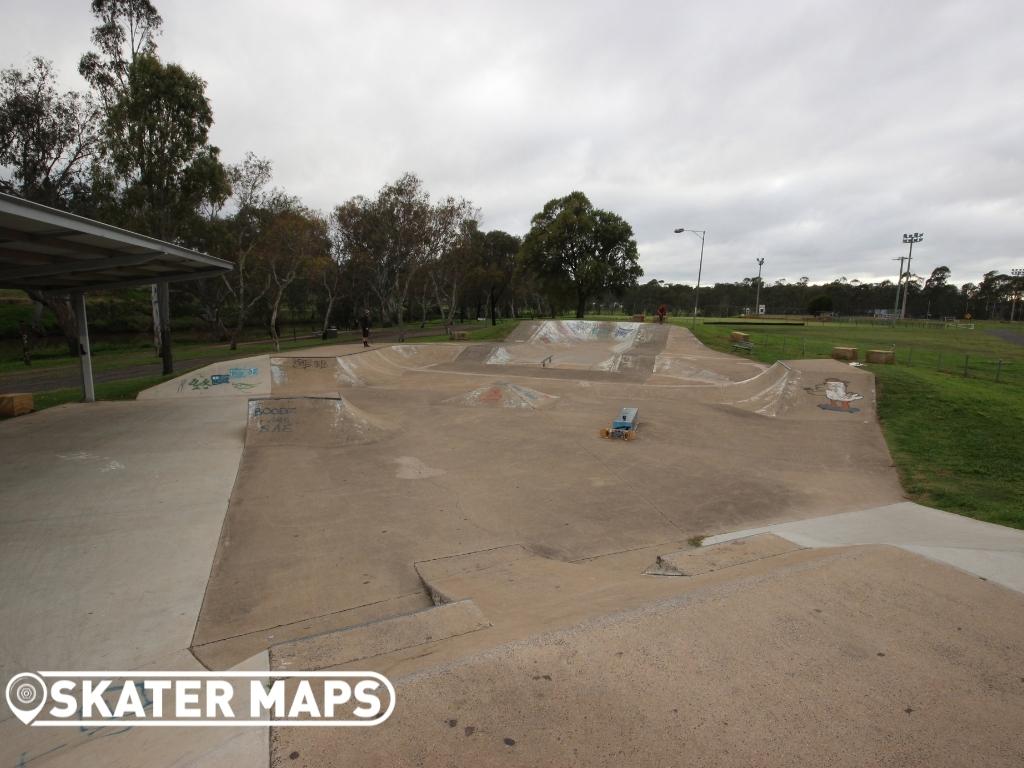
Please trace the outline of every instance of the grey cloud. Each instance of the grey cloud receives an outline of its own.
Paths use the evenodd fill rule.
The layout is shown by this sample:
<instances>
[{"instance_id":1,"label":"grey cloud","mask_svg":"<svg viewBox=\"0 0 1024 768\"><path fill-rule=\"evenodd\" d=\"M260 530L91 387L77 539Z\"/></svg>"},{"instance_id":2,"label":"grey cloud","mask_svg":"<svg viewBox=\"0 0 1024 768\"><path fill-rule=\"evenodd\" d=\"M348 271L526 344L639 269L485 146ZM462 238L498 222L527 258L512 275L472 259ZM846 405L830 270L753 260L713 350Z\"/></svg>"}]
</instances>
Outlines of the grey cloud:
<instances>
[{"instance_id":1,"label":"grey cloud","mask_svg":"<svg viewBox=\"0 0 1024 768\"><path fill-rule=\"evenodd\" d=\"M206 78L217 119L213 138L230 162L250 149L274 159L277 183L323 210L357 193L370 193L408 169L420 174L434 195L464 195L483 209L484 225L522 233L545 200L577 188L633 223L648 279L695 280L699 240L670 233L677 225L708 229L704 281L733 280L756 274L755 257L764 255L766 279L892 278L904 230L926 231L914 265L918 273L946 263L957 281L977 281L986 270L1023 266L1024 200L1022 166L1024 7L1018 2L792 2L336 3L329 0L271 4L157 0L165 22L160 52ZM81 87L74 64L89 44L88 2L20 4L5 11L1 65L21 64L33 53L56 60L69 87Z\"/></svg>"}]
</instances>

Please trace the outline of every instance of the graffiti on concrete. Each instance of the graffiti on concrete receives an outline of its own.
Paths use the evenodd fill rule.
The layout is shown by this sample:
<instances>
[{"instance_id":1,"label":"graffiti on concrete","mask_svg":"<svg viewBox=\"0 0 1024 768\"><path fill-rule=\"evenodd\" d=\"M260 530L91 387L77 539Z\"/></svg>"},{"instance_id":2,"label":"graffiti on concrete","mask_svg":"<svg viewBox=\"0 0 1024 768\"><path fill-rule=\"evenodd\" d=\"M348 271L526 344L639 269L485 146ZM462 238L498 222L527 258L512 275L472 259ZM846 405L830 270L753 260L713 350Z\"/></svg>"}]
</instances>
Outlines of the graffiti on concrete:
<instances>
[{"instance_id":1,"label":"graffiti on concrete","mask_svg":"<svg viewBox=\"0 0 1024 768\"><path fill-rule=\"evenodd\" d=\"M333 362L333 359L319 358L292 358L291 368L310 369L328 369Z\"/></svg>"},{"instance_id":2,"label":"graffiti on concrete","mask_svg":"<svg viewBox=\"0 0 1024 768\"><path fill-rule=\"evenodd\" d=\"M297 407L276 406L269 406L257 401L250 401L250 417L255 423L259 432L267 432L280 433L293 431L293 424L292 417L297 412Z\"/></svg>"},{"instance_id":3,"label":"graffiti on concrete","mask_svg":"<svg viewBox=\"0 0 1024 768\"><path fill-rule=\"evenodd\" d=\"M822 410L847 413L856 413L861 410L851 404L863 399L863 395L850 391L848 381L833 378L829 378L814 387L804 388L807 393L824 398L825 402L817 404Z\"/></svg>"},{"instance_id":4,"label":"graffiti on concrete","mask_svg":"<svg viewBox=\"0 0 1024 768\"><path fill-rule=\"evenodd\" d=\"M254 388L257 384L243 380L258 376L260 370L256 367L250 368L230 368L227 373L216 373L205 376L194 376L188 379L184 379L179 383L178 391L183 392L187 387L193 391L204 391L216 386L229 384L236 390L246 390Z\"/></svg>"}]
</instances>

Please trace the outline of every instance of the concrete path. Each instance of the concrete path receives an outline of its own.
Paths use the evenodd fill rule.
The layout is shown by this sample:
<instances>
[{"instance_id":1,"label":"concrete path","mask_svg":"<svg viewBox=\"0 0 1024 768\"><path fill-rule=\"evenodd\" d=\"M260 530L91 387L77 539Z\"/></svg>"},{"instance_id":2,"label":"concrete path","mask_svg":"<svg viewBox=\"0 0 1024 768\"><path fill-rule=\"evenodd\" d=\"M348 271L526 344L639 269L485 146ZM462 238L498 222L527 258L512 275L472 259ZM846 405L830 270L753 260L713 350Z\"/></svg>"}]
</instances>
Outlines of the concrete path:
<instances>
[{"instance_id":1,"label":"concrete path","mask_svg":"<svg viewBox=\"0 0 1024 768\"><path fill-rule=\"evenodd\" d=\"M37 670L202 669L188 651L242 449L246 402L154 400L63 406L0 423L0 673L5 681L18 672ZM144 752L148 766L224 765L227 753L239 758L230 764L258 765L266 760L266 733L261 729L119 729L26 728L9 713L5 700L0 706L0 765L135 766Z\"/></svg>"},{"instance_id":2,"label":"concrete path","mask_svg":"<svg viewBox=\"0 0 1024 768\"><path fill-rule=\"evenodd\" d=\"M953 566L1020 592L1024 592L1024 531L979 521L909 502L904 502L875 508L742 530L709 537L703 541L707 545L762 533L774 533L804 547L829 547L862 544L889 544Z\"/></svg>"}]
</instances>

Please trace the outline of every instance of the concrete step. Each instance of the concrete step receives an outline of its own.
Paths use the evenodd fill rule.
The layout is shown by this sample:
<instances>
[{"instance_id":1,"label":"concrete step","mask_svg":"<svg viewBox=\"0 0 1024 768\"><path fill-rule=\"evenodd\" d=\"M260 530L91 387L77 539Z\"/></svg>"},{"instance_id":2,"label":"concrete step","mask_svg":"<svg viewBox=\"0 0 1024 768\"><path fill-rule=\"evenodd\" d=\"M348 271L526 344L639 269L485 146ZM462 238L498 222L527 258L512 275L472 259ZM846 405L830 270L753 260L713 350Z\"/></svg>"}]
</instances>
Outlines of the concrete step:
<instances>
[{"instance_id":1,"label":"concrete step","mask_svg":"<svg viewBox=\"0 0 1024 768\"><path fill-rule=\"evenodd\" d=\"M761 534L750 537L707 546L683 549L658 556L654 564L644 572L649 575L670 576L696 576L804 549L784 538L771 534Z\"/></svg>"},{"instance_id":2,"label":"concrete step","mask_svg":"<svg viewBox=\"0 0 1024 768\"><path fill-rule=\"evenodd\" d=\"M223 638L198 637L190 649L197 659L210 669L227 669L242 660L267 649L276 644L324 633L334 632L348 628L429 608L431 603L425 593L418 592L373 602L286 624Z\"/></svg>"},{"instance_id":3,"label":"concrete step","mask_svg":"<svg viewBox=\"0 0 1024 768\"><path fill-rule=\"evenodd\" d=\"M340 666L485 629L491 626L473 600L461 600L436 606L420 611L274 645L270 650L270 665L272 670L304 670L309 671Z\"/></svg>"}]
</instances>

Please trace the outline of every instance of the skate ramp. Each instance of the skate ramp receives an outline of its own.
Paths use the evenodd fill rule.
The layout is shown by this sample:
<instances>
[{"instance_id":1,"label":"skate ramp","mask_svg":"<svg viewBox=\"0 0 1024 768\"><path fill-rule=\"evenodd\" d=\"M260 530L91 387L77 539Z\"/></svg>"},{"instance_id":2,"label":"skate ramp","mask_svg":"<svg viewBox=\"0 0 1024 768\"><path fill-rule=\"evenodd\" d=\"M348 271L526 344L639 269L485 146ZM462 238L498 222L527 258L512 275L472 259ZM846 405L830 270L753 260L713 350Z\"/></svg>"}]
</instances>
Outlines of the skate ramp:
<instances>
[{"instance_id":1,"label":"skate ramp","mask_svg":"<svg viewBox=\"0 0 1024 768\"><path fill-rule=\"evenodd\" d=\"M295 356L271 358L270 363L273 395L294 395L335 393L344 388L393 385L410 371L422 370L454 360L465 348L461 344L423 344L419 345L396 345L362 351L340 356Z\"/></svg>"},{"instance_id":2,"label":"skate ramp","mask_svg":"<svg viewBox=\"0 0 1024 768\"><path fill-rule=\"evenodd\" d=\"M631 371L650 372L657 349L664 345L667 334L667 327L633 322L611 322L576 320L548 320L525 325L507 343L495 344L483 360L485 365L506 366L537 366L558 369L600 371L612 373Z\"/></svg>"},{"instance_id":3,"label":"skate ramp","mask_svg":"<svg viewBox=\"0 0 1024 768\"><path fill-rule=\"evenodd\" d=\"M718 404L768 417L870 424L877 428L874 379L870 373L834 360L791 360L777 362L757 375L744 381L694 389L687 395L703 401Z\"/></svg>"},{"instance_id":4,"label":"skate ramp","mask_svg":"<svg viewBox=\"0 0 1024 768\"><path fill-rule=\"evenodd\" d=\"M669 330L664 348L655 358L652 375L645 383L670 385L687 384L719 385L747 380L764 371L767 366L757 361L711 350L694 337L688 329L672 325Z\"/></svg>"},{"instance_id":5,"label":"skate ramp","mask_svg":"<svg viewBox=\"0 0 1024 768\"><path fill-rule=\"evenodd\" d=\"M247 358L212 364L139 392L137 399L247 397L271 394L270 358L267 354Z\"/></svg>"},{"instance_id":6,"label":"skate ramp","mask_svg":"<svg viewBox=\"0 0 1024 768\"><path fill-rule=\"evenodd\" d=\"M436 646L417 647L401 656L376 657L371 668L386 670L401 702L386 727L369 729L278 729L272 748L272 765L285 766L296 752L309 767L374 762L391 765L693 765L779 768L796 765L991 766L1019 766L1024 697L1018 672L1024 660L1017 638L1024 613L1020 596L943 565L892 548L869 546L820 553L796 552L691 578L705 584L683 594L449 660ZM647 578L660 583L692 580Z\"/></svg>"},{"instance_id":7,"label":"skate ramp","mask_svg":"<svg viewBox=\"0 0 1024 768\"><path fill-rule=\"evenodd\" d=\"M468 407L490 407L535 410L548 407L555 404L559 398L519 384L500 381L474 389L466 393L444 400L446 404Z\"/></svg>"},{"instance_id":8,"label":"skate ramp","mask_svg":"<svg viewBox=\"0 0 1024 768\"><path fill-rule=\"evenodd\" d=\"M383 420L369 416L342 398L318 397L270 397L249 400L246 437L246 448L294 446L338 446L363 444L379 440L390 431Z\"/></svg>"}]
</instances>

